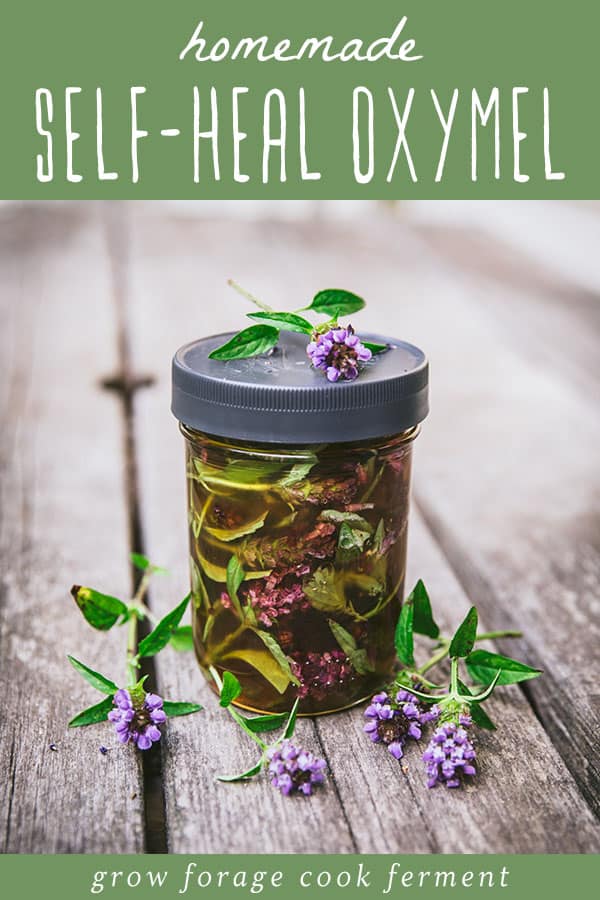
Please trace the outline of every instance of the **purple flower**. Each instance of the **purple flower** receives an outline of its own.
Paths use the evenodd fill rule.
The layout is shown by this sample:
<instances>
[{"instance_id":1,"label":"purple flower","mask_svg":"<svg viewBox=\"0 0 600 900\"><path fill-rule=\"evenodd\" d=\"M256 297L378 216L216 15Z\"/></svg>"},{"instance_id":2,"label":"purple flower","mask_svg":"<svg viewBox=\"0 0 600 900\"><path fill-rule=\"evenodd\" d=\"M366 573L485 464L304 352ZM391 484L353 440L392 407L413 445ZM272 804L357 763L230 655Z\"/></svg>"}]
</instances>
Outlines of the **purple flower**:
<instances>
[{"instance_id":1,"label":"purple flower","mask_svg":"<svg viewBox=\"0 0 600 900\"><path fill-rule=\"evenodd\" d=\"M363 728L365 732L373 742L386 744L390 753L398 760L403 756L404 744L408 736L418 741L421 736L421 726L437 717L438 713L437 707L423 711L416 697L407 690L402 689L397 692L394 703L386 692L380 692L373 697L364 714L367 721Z\"/></svg>"},{"instance_id":2,"label":"purple flower","mask_svg":"<svg viewBox=\"0 0 600 900\"><path fill-rule=\"evenodd\" d=\"M461 783L461 776L472 776L476 774L474 763L476 754L472 743L469 738L467 731L471 724L471 718L467 715L461 714L457 721L448 721L441 724L435 731L426 750L423 755L423 760L426 764L427 784L429 788L442 784L449 788L459 787Z\"/></svg>"},{"instance_id":3,"label":"purple flower","mask_svg":"<svg viewBox=\"0 0 600 900\"><path fill-rule=\"evenodd\" d=\"M133 743L141 750L148 750L152 744L160 739L161 733L158 726L166 721L166 715L163 709L163 701L157 694L147 693L140 701L127 690L119 689L114 696L113 701L116 708L108 713L108 719L115 724L115 730L118 740L122 743Z\"/></svg>"},{"instance_id":4,"label":"purple flower","mask_svg":"<svg viewBox=\"0 0 600 900\"><path fill-rule=\"evenodd\" d=\"M346 654L340 650L336 649L322 653L310 652L306 654L296 652L291 654L293 674L301 681L298 691L300 699L310 698L315 701L320 701L334 693L342 691L347 688L349 681L355 676L355 671Z\"/></svg>"},{"instance_id":5,"label":"purple flower","mask_svg":"<svg viewBox=\"0 0 600 900\"><path fill-rule=\"evenodd\" d=\"M267 751L267 757L269 761L268 770L272 777L271 782L273 786L280 790L282 794L286 796L295 791L308 796L312 793L314 785L322 783L325 777L326 763L324 759L318 758L311 753L295 746L290 740L285 740L280 744L276 745Z\"/></svg>"},{"instance_id":6,"label":"purple flower","mask_svg":"<svg viewBox=\"0 0 600 900\"><path fill-rule=\"evenodd\" d=\"M353 380L359 375L359 364L370 360L372 356L371 351L365 347L354 332L353 327L349 324L346 328L338 327L321 334L315 333L312 340L307 347L307 353L314 367L325 372L329 381L334 382L340 380Z\"/></svg>"}]
</instances>

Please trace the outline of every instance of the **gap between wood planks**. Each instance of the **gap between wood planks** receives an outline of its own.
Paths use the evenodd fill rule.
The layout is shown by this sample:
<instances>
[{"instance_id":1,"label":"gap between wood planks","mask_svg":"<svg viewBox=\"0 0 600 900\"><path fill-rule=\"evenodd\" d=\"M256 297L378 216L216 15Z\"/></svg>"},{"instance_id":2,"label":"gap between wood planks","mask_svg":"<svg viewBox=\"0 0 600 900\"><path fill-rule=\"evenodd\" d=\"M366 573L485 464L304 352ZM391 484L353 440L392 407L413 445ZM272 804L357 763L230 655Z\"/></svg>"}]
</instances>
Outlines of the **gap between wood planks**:
<instances>
[{"instance_id":1,"label":"gap between wood planks","mask_svg":"<svg viewBox=\"0 0 600 900\"><path fill-rule=\"evenodd\" d=\"M101 388L114 392L120 401L123 424L123 443L130 552L146 553L141 515L136 441L134 423L134 408L136 391L153 385L153 376L137 376L132 372L127 317L127 284L128 232L124 217L118 207L108 207L105 220L106 243L117 329L117 346L118 372L102 381ZM163 785L161 752L159 744L155 744L142 754L145 850L149 853L167 853L166 820ZM154 689L159 692L158 675L153 657L141 660L140 670L142 676L147 676ZM132 562L130 567L132 591L136 589L140 574ZM143 637L150 629L146 619L138 624L139 635ZM151 608L150 591L146 596L146 605Z\"/></svg>"}]
</instances>

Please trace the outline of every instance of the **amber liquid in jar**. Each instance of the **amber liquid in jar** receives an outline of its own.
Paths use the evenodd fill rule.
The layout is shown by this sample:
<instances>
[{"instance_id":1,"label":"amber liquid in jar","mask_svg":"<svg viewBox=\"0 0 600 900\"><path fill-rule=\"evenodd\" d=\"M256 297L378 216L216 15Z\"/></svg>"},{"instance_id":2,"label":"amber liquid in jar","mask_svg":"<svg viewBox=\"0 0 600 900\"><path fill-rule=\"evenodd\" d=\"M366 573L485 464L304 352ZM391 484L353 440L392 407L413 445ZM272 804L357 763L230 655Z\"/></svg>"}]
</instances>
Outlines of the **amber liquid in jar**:
<instances>
[{"instance_id":1,"label":"amber liquid in jar","mask_svg":"<svg viewBox=\"0 0 600 900\"><path fill-rule=\"evenodd\" d=\"M258 712L288 711L299 695L301 714L323 713L345 708L364 699L389 680L394 669L394 633L404 589L412 443L417 427L391 438L351 443L290 447L245 444L206 435L181 426L186 439L194 645L201 668L234 673L244 689L236 704Z\"/></svg>"}]
</instances>

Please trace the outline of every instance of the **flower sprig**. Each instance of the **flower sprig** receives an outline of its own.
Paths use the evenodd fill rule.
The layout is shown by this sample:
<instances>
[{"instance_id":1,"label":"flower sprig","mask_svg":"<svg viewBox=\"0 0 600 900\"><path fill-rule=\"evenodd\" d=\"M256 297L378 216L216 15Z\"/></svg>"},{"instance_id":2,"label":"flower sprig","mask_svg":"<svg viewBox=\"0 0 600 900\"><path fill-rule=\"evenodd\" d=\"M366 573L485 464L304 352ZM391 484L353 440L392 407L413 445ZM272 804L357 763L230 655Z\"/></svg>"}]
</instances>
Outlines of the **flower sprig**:
<instances>
[{"instance_id":1,"label":"flower sprig","mask_svg":"<svg viewBox=\"0 0 600 900\"><path fill-rule=\"evenodd\" d=\"M478 615L476 608L472 606L452 637L443 637L433 615L430 599L423 582L419 581L403 606L395 629L395 648L401 668L392 684L384 691L374 696L366 710L364 731L374 743L383 743L397 760L402 758L407 737L420 741L423 726L435 722L435 729L422 758L425 764L428 787L442 784L450 788L460 787L465 776L475 776L475 749L469 730L473 725L494 731L495 726L481 705L490 697L497 686L513 684L538 677L542 672L510 657L475 648L476 643L486 640L521 636L521 632L510 630L477 633ZM414 633L423 635L436 641L433 653L425 663L417 667L414 655ZM441 694L439 685L428 680L426 673L445 661L450 661L450 684ZM461 680L459 666L462 659L474 685L472 689Z\"/></svg>"},{"instance_id":2,"label":"flower sprig","mask_svg":"<svg viewBox=\"0 0 600 900\"><path fill-rule=\"evenodd\" d=\"M265 353L276 346L281 330L308 335L307 354L314 368L323 372L329 381L354 380L359 374L361 366L369 361L373 355L386 351L386 345L361 340L350 325L340 326L339 317L345 317L364 308L366 301L349 291L337 289L328 289L318 292L309 305L295 312L278 312L230 280L229 284L249 301L259 307L260 311L246 314L256 323L237 333L228 342L212 351L210 358L224 361L229 360L247 358ZM310 311L315 314L327 316L327 320L315 325L299 314Z\"/></svg>"},{"instance_id":3,"label":"flower sprig","mask_svg":"<svg viewBox=\"0 0 600 900\"><path fill-rule=\"evenodd\" d=\"M215 667L210 667L210 673L220 694L220 706L226 709L235 721L259 747L261 752L259 760L248 770L236 775L218 775L218 780L225 782L245 781L266 770L270 776L271 784L285 796L296 792L307 796L311 795L315 786L321 784L325 780L326 764L324 759L314 756L311 752L297 746L292 741L296 723L299 698L297 698L290 712L245 717L232 705L242 692L242 688L237 678L230 671L224 671L222 679ZM260 734L273 731L279 728L283 729L278 738L268 743L261 738Z\"/></svg>"},{"instance_id":4,"label":"flower sprig","mask_svg":"<svg viewBox=\"0 0 600 900\"><path fill-rule=\"evenodd\" d=\"M165 570L153 564L143 555L134 553L131 557L132 562L142 572L136 592L129 605L115 597L101 593L92 588L74 585L70 592L87 623L96 630L107 631L118 625L127 625L125 664L126 679L124 688L69 654L68 659L79 674L93 687L105 696L101 702L82 711L69 722L70 727L86 726L108 720L113 722L119 743L135 745L139 750L147 750L161 737L160 726L170 717L186 715L199 711L202 707L196 703L165 701L157 694L145 691L146 676L139 678L140 661L144 658L154 656L169 644L176 649L185 650L192 648L191 627L179 625L189 602L189 594L178 606L158 622L144 602L152 575L165 574ZM138 642L138 623L148 618L154 625L150 633Z\"/></svg>"}]
</instances>

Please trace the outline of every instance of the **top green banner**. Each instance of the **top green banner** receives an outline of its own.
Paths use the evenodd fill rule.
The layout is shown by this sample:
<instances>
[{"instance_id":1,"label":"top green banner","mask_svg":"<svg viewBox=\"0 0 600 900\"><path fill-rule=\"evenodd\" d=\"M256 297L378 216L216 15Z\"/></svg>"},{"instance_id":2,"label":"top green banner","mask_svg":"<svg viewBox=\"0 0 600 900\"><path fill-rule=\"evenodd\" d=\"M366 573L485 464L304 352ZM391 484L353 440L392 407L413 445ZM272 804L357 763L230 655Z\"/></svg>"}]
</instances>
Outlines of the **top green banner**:
<instances>
[{"instance_id":1,"label":"top green banner","mask_svg":"<svg viewBox=\"0 0 600 900\"><path fill-rule=\"evenodd\" d=\"M600 198L597 38L600 31L600 6L587 0L559 3L554 0L444 0L304 0L300 5L273 0L105 0L100 5L71 0L14 0L3 9L0 97L3 125L0 146L0 197L8 199L171 198L209 199Z\"/></svg>"}]
</instances>

